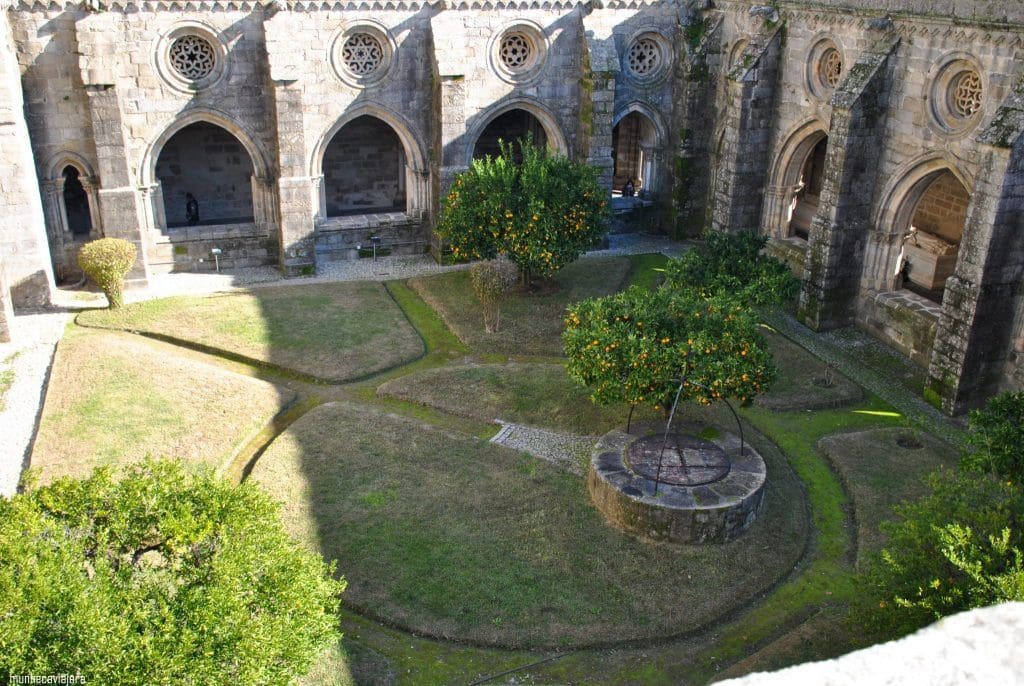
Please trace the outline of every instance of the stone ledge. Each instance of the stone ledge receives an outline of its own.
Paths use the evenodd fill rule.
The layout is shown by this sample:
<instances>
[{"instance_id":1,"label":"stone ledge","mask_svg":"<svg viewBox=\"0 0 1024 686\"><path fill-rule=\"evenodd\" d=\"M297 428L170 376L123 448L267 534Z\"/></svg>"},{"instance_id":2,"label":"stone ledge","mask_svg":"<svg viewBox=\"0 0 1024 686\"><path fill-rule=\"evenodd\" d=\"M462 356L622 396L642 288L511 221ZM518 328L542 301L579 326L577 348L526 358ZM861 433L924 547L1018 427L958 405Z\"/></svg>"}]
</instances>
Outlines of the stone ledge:
<instances>
[{"instance_id":1,"label":"stone ledge","mask_svg":"<svg viewBox=\"0 0 1024 686\"><path fill-rule=\"evenodd\" d=\"M689 486L661 483L656 486L655 481L634 471L627 462L625 456L628 446L644 436L614 430L600 439L593 450L588 477L588 489L595 505L610 522L642 538L689 544L696 543L726 542L737 537L753 524L763 504L763 488L766 477L766 467L763 458L747 443L740 455L740 439L732 434L726 434L712 442L725 451L732 460L727 476L711 483Z\"/></svg>"}]
</instances>

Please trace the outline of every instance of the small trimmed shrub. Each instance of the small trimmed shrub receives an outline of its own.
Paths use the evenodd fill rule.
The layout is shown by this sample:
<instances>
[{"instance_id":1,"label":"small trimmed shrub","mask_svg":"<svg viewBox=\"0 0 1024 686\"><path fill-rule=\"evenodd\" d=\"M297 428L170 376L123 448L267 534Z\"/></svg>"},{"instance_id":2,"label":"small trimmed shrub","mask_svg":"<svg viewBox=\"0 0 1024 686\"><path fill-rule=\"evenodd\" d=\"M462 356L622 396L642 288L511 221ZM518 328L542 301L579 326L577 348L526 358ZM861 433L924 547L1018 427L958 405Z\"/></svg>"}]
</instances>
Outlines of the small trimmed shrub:
<instances>
[{"instance_id":1,"label":"small trimmed shrub","mask_svg":"<svg viewBox=\"0 0 1024 686\"><path fill-rule=\"evenodd\" d=\"M697 292L660 288L654 291L635 286L621 294L579 302L568 309L563 337L570 376L592 389L592 401L601 404L625 402L636 405L647 403L665 411L673 401L683 374L687 381L680 396L681 401L692 400L704 405L726 397L747 401L764 390L774 378L775 370L770 353L750 309L723 294L705 298Z\"/></svg>"},{"instance_id":2,"label":"small trimmed shrub","mask_svg":"<svg viewBox=\"0 0 1024 686\"><path fill-rule=\"evenodd\" d=\"M338 640L338 600L345 583L332 578L333 568L289 539L278 516L278 506L254 484L236 486L207 471L191 471L180 462L148 460L115 476L110 469L100 469L84 480L64 479L0 502L0 681L14 674L82 674L86 683L110 686L192 684L199 686L230 684L287 685L306 673L319 654Z\"/></svg>"},{"instance_id":3,"label":"small trimmed shrub","mask_svg":"<svg viewBox=\"0 0 1024 686\"><path fill-rule=\"evenodd\" d=\"M1021 555L1024 545L1024 496L1018 487L984 474L944 470L928 477L929 493L920 499L893 508L898 519L881 525L889 540L884 549L873 556L861 578L863 603L856 615L864 626L877 632L879 638L893 638L913 631L946 616L969 609L1009 600L1024 600L1024 566Z\"/></svg>"},{"instance_id":4,"label":"small trimmed shrub","mask_svg":"<svg viewBox=\"0 0 1024 686\"><path fill-rule=\"evenodd\" d=\"M665 285L672 288L691 288L707 293L727 293L744 303L754 306L785 303L796 295L798 283L784 262L761 253L767 241L766 237L747 231L733 234L713 231L707 231L700 245L669 262Z\"/></svg>"},{"instance_id":5,"label":"small trimmed shrub","mask_svg":"<svg viewBox=\"0 0 1024 686\"><path fill-rule=\"evenodd\" d=\"M518 267L524 283L528 285L533 277L548 278L594 245L606 231L609 215L606 192L599 184L596 169L562 156L549 154L546 148L534 145L527 139L514 144L502 142L499 157L474 160L470 168L457 176L442 204L441 216L436 229L438 236L450 244L453 259L493 259L503 252Z\"/></svg>"},{"instance_id":6,"label":"small trimmed shrub","mask_svg":"<svg viewBox=\"0 0 1024 686\"><path fill-rule=\"evenodd\" d=\"M98 285L107 297L110 308L120 308L123 304L123 291L124 279L134 264L137 254L134 244L122 239L104 238L84 244L79 252L78 262L84 273Z\"/></svg>"},{"instance_id":7,"label":"small trimmed shrub","mask_svg":"<svg viewBox=\"0 0 1024 686\"><path fill-rule=\"evenodd\" d=\"M1009 392L992 397L983 409L973 410L969 415L968 451L962 459L961 467L968 470L991 473L999 478L1009 480L1018 485L1024 482L1024 392Z\"/></svg>"},{"instance_id":8,"label":"small trimmed shrub","mask_svg":"<svg viewBox=\"0 0 1024 686\"><path fill-rule=\"evenodd\" d=\"M470 269L470 279L477 297L481 301L486 332L493 333L498 330L500 323L500 312L501 300L514 288L517 278L517 270L514 264L502 257L498 259L478 262L472 265Z\"/></svg>"}]
</instances>

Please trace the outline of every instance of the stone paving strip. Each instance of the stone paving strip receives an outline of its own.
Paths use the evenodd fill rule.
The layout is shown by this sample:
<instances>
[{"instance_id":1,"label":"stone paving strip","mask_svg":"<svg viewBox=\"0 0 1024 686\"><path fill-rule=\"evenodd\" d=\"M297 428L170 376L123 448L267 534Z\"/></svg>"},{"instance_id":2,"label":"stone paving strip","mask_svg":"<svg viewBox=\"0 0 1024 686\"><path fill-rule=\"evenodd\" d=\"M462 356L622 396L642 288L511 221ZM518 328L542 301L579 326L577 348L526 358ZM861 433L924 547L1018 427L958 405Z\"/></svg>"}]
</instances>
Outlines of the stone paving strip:
<instances>
[{"instance_id":1,"label":"stone paving strip","mask_svg":"<svg viewBox=\"0 0 1024 686\"><path fill-rule=\"evenodd\" d=\"M492 438L491 442L526 453L551 463L571 473L581 476L586 474L585 465L599 437L595 436L584 436L547 430L497 419L494 421L502 427L496 435Z\"/></svg>"},{"instance_id":2,"label":"stone paving strip","mask_svg":"<svg viewBox=\"0 0 1024 686\"><path fill-rule=\"evenodd\" d=\"M889 404L911 421L954 446L959 446L963 440L963 433L949 418L927 403L913 391L895 382L893 376L865 365L856 355L856 347L860 345L881 345L864 332L844 332L846 338L856 342L851 346L849 340L842 341L828 333L820 334L809 330L790 315L776 311L765 316L765 322L810 352Z\"/></svg>"}]
</instances>

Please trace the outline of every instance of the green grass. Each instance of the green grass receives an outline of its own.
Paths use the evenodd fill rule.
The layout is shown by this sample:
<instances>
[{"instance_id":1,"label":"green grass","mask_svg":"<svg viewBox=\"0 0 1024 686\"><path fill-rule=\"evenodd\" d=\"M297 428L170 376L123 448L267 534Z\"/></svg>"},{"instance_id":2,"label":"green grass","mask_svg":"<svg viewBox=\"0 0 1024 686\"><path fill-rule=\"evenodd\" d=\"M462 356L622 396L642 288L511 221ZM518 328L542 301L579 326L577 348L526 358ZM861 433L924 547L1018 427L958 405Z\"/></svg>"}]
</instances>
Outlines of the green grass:
<instances>
[{"instance_id":1,"label":"green grass","mask_svg":"<svg viewBox=\"0 0 1024 686\"><path fill-rule=\"evenodd\" d=\"M465 345L476 353L515 356L525 355L555 357L562 356L561 334L564 328L563 315L567 305L587 298L611 294L622 289L630 269L630 261L625 258L584 258L563 268L553 279L551 290L531 294L513 293L502 303L501 326L499 332L488 334L484 330L481 310L470 283L468 270L412 279L408 282L424 301L436 310L443 320Z\"/></svg>"},{"instance_id":2,"label":"green grass","mask_svg":"<svg viewBox=\"0 0 1024 686\"><path fill-rule=\"evenodd\" d=\"M336 559L349 584L344 601L385 620L430 635L496 645L523 646L561 646L654 637L695 629L756 597L788 572L802 551L806 522L799 488L778 454L765 445L773 477L766 493L766 508L758 522L740 539L724 545L680 547L649 545L610 527L592 506L582 480L541 461L474 438L440 430L415 421L345 404L322 405L292 425L263 455L251 476L282 502L286 526L297 537L329 559Z\"/></svg>"},{"instance_id":3,"label":"green grass","mask_svg":"<svg viewBox=\"0 0 1024 686\"><path fill-rule=\"evenodd\" d=\"M289 401L294 395L265 382L228 372L213 366L168 353L168 346L124 334L70 329L58 347L30 464L45 482L60 476L83 476L98 465L120 465L147 457L177 457L223 467L240 446Z\"/></svg>"},{"instance_id":4,"label":"green grass","mask_svg":"<svg viewBox=\"0 0 1024 686\"><path fill-rule=\"evenodd\" d=\"M626 424L629 405L598 406L592 402L586 389L570 379L563 365L534 363L508 363L504 364L458 364L425 371L391 380L378 388L378 395L409 401L456 415L487 422L497 419L584 435L599 435ZM649 408L637 408L635 420L654 419L659 415Z\"/></svg>"},{"instance_id":5,"label":"green grass","mask_svg":"<svg viewBox=\"0 0 1024 686\"><path fill-rule=\"evenodd\" d=\"M922 478L942 466L955 466L958 458L956 449L932 437L909 429L879 429L839 434L821 439L818 444L818 449L827 456L853 498L858 538L858 564L863 563L865 555L884 546L884 537L879 530L881 522L892 518L892 505L921 496L928 491Z\"/></svg>"},{"instance_id":6,"label":"green grass","mask_svg":"<svg viewBox=\"0 0 1024 686\"><path fill-rule=\"evenodd\" d=\"M879 400L871 397L866 403L846 409L811 412L776 413L757 407L742 409L742 415L780 447L806 488L815 532L815 554L812 563L797 577L782 586L761 605L723 633L714 648L703 655L700 665L694 672L696 681L701 683L713 677L718 664L728 664L749 654L752 646L776 636L781 629L824 607L833 607L835 640L822 648L830 652L816 658L831 657L855 646L844 642L843 607L854 591L853 570L850 561L854 545L847 530L850 501L841 483L825 458L814 447L816 440L839 431L868 428L904 426L905 419Z\"/></svg>"},{"instance_id":7,"label":"green grass","mask_svg":"<svg viewBox=\"0 0 1024 686\"><path fill-rule=\"evenodd\" d=\"M628 256L631 267L629 282L630 286L636 285L653 290L664 280L664 270L670 259L663 254L659 253L645 253L647 254L632 255Z\"/></svg>"},{"instance_id":8,"label":"green grass","mask_svg":"<svg viewBox=\"0 0 1024 686\"><path fill-rule=\"evenodd\" d=\"M175 297L148 301L127 306L118 310L93 310L80 314L77 321L82 325L144 332L231 357L295 372L308 377L337 382L351 380L393 367L417 358L424 353L423 343L382 284L369 282L343 283L259 288L244 292L200 297Z\"/></svg>"}]
</instances>

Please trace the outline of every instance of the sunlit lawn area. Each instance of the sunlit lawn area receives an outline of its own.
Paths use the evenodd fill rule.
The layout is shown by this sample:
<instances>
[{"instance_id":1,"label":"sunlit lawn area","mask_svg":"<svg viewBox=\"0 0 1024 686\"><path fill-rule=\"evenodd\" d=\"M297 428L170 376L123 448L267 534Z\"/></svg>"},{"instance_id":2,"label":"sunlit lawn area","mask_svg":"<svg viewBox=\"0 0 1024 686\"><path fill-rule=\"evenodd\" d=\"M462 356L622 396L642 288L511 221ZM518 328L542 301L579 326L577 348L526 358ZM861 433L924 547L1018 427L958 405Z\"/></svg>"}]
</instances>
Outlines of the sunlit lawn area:
<instances>
[{"instance_id":1,"label":"sunlit lawn area","mask_svg":"<svg viewBox=\"0 0 1024 686\"><path fill-rule=\"evenodd\" d=\"M120 333L69 329L58 347L30 465L45 482L59 476L85 476L94 466L123 464L147 457L177 457L223 468L236 450L289 402L295 395L272 384L168 352L171 346Z\"/></svg>"},{"instance_id":2,"label":"sunlit lawn area","mask_svg":"<svg viewBox=\"0 0 1024 686\"><path fill-rule=\"evenodd\" d=\"M351 380L410 361L423 353L423 342L381 283L369 282L341 283L259 288L244 292L197 297L174 297L132 304L119 310L94 310L80 314L77 321L83 325L145 332L319 379L334 381Z\"/></svg>"}]
</instances>

